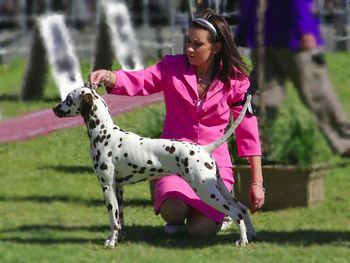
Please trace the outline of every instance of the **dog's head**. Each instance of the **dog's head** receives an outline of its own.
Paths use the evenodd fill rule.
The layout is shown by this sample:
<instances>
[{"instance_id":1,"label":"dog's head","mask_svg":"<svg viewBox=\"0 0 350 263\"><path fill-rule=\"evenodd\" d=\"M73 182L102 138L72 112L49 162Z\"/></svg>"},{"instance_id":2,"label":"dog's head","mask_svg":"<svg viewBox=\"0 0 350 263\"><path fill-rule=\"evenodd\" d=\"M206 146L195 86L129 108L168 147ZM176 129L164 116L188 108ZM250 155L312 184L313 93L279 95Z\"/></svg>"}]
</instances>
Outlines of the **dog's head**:
<instances>
[{"instance_id":1,"label":"dog's head","mask_svg":"<svg viewBox=\"0 0 350 263\"><path fill-rule=\"evenodd\" d=\"M79 115L83 116L85 120L91 111L93 104L94 95L94 91L87 87L81 87L71 91L67 96L65 100L60 103L53 108L53 111L56 116L61 118L66 117L73 117Z\"/></svg>"}]
</instances>

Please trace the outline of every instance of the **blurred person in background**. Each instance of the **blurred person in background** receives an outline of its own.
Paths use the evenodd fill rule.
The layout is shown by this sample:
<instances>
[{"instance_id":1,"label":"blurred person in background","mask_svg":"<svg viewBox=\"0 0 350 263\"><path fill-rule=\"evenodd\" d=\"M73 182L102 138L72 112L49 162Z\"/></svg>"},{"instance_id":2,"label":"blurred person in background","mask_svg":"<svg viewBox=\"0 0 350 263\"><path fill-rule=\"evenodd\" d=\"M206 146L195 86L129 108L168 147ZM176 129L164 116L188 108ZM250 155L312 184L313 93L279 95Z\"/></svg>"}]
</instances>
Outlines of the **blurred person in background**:
<instances>
[{"instance_id":1,"label":"blurred person in background","mask_svg":"<svg viewBox=\"0 0 350 263\"><path fill-rule=\"evenodd\" d=\"M267 5L264 20L264 30L263 35L265 43L265 55L264 59L265 67L265 82L264 89L259 91L254 101L258 106L259 102L258 96L262 96L268 126L278 117L278 108L282 102L286 92L285 86L287 79L291 80L298 93L301 100L313 114L318 125L336 154L350 158L350 124L333 89L328 75L325 58L322 52L323 41L321 36L319 20L316 15L315 3L311 0L266 0ZM257 67L258 63L257 46L257 8L260 0L242 0L239 6L239 13L240 17L235 34L236 44L251 48L251 55L253 66L253 70L250 77L253 90L257 91ZM268 147L264 151L264 156L268 151Z\"/></svg>"}]
</instances>

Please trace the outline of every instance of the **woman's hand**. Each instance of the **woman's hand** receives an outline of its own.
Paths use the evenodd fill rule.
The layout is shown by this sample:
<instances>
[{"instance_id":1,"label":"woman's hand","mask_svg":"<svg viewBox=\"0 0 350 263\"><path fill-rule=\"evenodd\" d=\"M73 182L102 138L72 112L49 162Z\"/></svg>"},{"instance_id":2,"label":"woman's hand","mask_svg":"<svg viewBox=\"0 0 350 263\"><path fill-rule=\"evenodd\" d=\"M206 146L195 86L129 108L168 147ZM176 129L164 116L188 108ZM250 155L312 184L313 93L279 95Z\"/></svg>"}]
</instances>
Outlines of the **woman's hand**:
<instances>
[{"instance_id":1,"label":"woman's hand","mask_svg":"<svg viewBox=\"0 0 350 263\"><path fill-rule=\"evenodd\" d=\"M265 190L262 184L254 183L252 183L250 187L249 196L250 201L251 205L251 209L252 213L254 213L264 205L265 199Z\"/></svg>"},{"instance_id":2,"label":"woman's hand","mask_svg":"<svg viewBox=\"0 0 350 263\"><path fill-rule=\"evenodd\" d=\"M90 73L89 78L90 84L95 88L102 84L106 87L112 87L115 85L116 81L115 73L114 75L111 71L102 69L103 70L97 70Z\"/></svg>"},{"instance_id":3,"label":"woman's hand","mask_svg":"<svg viewBox=\"0 0 350 263\"><path fill-rule=\"evenodd\" d=\"M251 210L253 214L256 210L260 209L264 204L265 200L265 190L263 186L263 178L262 174L261 157L259 156L251 156L249 158L251 169L251 184L249 192L249 198L251 206Z\"/></svg>"}]
</instances>

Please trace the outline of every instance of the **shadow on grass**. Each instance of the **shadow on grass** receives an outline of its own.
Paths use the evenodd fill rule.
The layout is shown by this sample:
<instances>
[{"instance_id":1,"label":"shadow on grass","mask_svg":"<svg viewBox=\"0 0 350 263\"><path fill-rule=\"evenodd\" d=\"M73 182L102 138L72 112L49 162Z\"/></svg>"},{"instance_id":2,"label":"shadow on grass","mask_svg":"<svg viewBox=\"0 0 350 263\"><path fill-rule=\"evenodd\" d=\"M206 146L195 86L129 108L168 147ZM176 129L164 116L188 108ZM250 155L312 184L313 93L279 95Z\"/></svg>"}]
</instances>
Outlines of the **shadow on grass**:
<instances>
[{"instance_id":1,"label":"shadow on grass","mask_svg":"<svg viewBox=\"0 0 350 263\"><path fill-rule=\"evenodd\" d=\"M288 231L283 232L279 231L263 231L259 232L259 241L286 245L300 245L304 246L317 245L324 245L332 243L339 245L343 244L348 247L350 244L350 231L340 231L318 230L298 230L294 231Z\"/></svg>"},{"instance_id":2,"label":"shadow on grass","mask_svg":"<svg viewBox=\"0 0 350 263\"><path fill-rule=\"evenodd\" d=\"M51 196L43 196L36 195L32 196L1 196L0 199L1 202L26 202L47 203L59 202L68 203L74 203L83 205L88 206L104 206L104 204L103 199L89 199L81 197L77 197L61 195Z\"/></svg>"},{"instance_id":3,"label":"shadow on grass","mask_svg":"<svg viewBox=\"0 0 350 263\"><path fill-rule=\"evenodd\" d=\"M0 202L28 202L45 203L49 203L60 202L69 204L71 203L78 204L86 206L104 206L104 201L101 193L101 198L97 199L93 199L89 198L69 196L65 195L45 196L34 195L30 196L0 196ZM124 207L141 207L152 206L152 201L145 199L136 199L132 199L124 200Z\"/></svg>"},{"instance_id":4,"label":"shadow on grass","mask_svg":"<svg viewBox=\"0 0 350 263\"><path fill-rule=\"evenodd\" d=\"M37 244L42 245L65 244L90 244L103 245L104 239L95 238L95 239L80 237L76 237L77 232L98 232L107 237L109 234L109 229L108 225L94 226L72 226L46 225L24 225L20 227L1 231L1 235L11 235L11 237L6 237L0 238L0 242L5 242L21 244ZM186 234L180 234L168 235L163 232L163 226L126 226L123 235L121 243L146 243L153 246L160 247L189 248L189 247L198 248L211 246L221 244L233 243L234 239L231 233L217 236L215 237L203 237L205 238L192 237ZM56 233L58 232L72 233L73 237L51 237L53 238L47 237L49 233ZM37 237L25 237L29 234ZM40 235L46 236L40 239Z\"/></svg>"},{"instance_id":5,"label":"shadow on grass","mask_svg":"<svg viewBox=\"0 0 350 263\"><path fill-rule=\"evenodd\" d=\"M238 233L225 232L213 237L196 237L190 236L184 233L180 234L168 235L163 232L163 226L147 226L134 225L130 226L126 226L122 242L135 243L146 243L155 247L190 248L199 248L224 244L233 244L239 237ZM108 235L108 225L94 226L72 226L46 225L24 225L18 228L3 230L1 234L12 234L13 237L0 238L0 242L7 242L23 244L40 244L44 245L59 244L90 244L103 245L103 239L96 239L76 237L58 238L48 238L47 234L53 231L73 233L76 232L99 232ZM263 231L259 232L259 238L255 243L261 242L286 246L302 246L323 245L335 243L338 246L349 246L350 238L350 232L344 231L308 230L299 230L290 232L280 231ZM45 238L20 237L18 231L24 234L29 233L39 237L41 233L45 233Z\"/></svg>"},{"instance_id":6,"label":"shadow on grass","mask_svg":"<svg viewBox=\"0 0 350 263\"><path fill-rule=\"evenodd\" d=\"M91 166L67 165L60 165L58 166L52 165L50 166L44 166L39 168L39 169L44 170L52 170L57 172L74 174L77 173L89 173L94 175L95 173L92 168Z\"/></svg>"}]
</instances>

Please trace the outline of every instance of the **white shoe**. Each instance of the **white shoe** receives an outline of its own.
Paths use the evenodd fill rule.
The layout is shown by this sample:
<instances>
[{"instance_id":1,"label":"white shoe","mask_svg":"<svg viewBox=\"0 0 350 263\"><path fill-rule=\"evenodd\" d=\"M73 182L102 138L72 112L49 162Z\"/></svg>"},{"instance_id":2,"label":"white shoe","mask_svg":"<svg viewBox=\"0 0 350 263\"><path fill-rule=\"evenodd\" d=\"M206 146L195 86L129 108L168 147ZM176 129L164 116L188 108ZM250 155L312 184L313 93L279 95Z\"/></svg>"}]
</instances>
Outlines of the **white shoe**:
<instances>
[{"instance_id":1,"label":"white shoe","mask_svg":"<svg viewBox=\"0 0 350 263\"><path fill-rule=\"evenodd\" d=\"M176 225L166 224L164 228L164 232L167 234L171 234L178 233L186 232L186 226L183 222L183 224Z\"/></svg>"}]
</instances>

